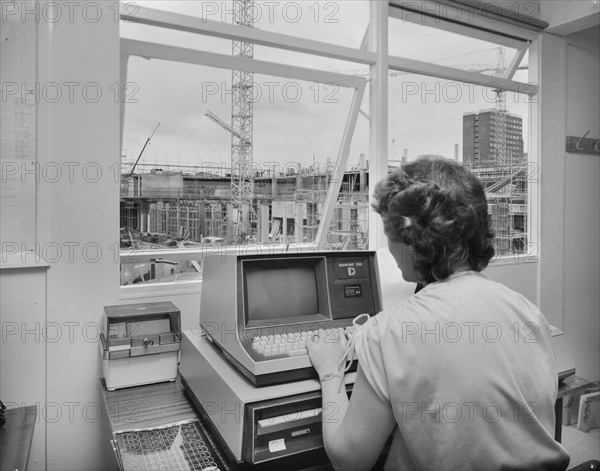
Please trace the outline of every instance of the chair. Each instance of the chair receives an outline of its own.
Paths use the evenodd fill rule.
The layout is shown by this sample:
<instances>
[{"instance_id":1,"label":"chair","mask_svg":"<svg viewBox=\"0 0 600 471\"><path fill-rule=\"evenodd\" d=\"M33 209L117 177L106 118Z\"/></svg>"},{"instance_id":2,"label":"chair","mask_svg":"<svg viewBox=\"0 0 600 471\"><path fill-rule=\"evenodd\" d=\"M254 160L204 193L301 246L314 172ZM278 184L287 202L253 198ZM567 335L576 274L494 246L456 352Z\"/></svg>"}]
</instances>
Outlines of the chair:
<instances>
[{"instance_id":1,"label":"chair","mask_svg":"<svg viewBox=\"0 0 600 471\"><path fill-rule=\"evenodd\" d=\"M600 461L596 460L589 460L573 468L571 468L566 471L596 471L600 470Z\"/></svg>"}]
</instances>

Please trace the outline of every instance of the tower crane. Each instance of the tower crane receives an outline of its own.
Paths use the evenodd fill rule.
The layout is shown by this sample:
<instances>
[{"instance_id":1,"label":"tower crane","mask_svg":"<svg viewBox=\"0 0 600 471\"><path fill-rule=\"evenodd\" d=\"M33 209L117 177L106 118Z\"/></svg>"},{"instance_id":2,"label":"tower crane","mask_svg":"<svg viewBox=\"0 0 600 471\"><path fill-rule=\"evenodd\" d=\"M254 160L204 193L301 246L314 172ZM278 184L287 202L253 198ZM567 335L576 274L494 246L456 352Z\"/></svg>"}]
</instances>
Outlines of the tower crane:
<instances>
[{"instance_id":1,"label":"tower crane","mask_svg":"<svg viewBox=\"0 0 600 471\"><path fill-rule=\"evenodd\" d=\"M250 221L253 217L253 175L252 171L253 155L253 73L244 71L232 70L232 92L231 125L227 124L213 113L208 110L205 115L231 134L231 198L235 228L235 238L241 239L241 234L250 234ZM254 27L254 0L233 0L233 23L250 28ZM232 55L236 57L252 59L254 47L253 43L244 41L232 40Z\"/></svg>"},{"instance_id":2,"label":"tower crane","mask_svg":"<svg viewBox=\"0 0 600 471\"><path fill-rule=\"evenodd\" d=\"M237 218L236 237L240 238L241 234L250 232L250 220L252 216L253 182L252 165L253 159L253 73L244 71L232 70L232 102L231 125L231 175L232 205ZM233 22L245 27L254 27L255 13L254 0L233 0ZM252 59L254 47L253 43L233 40L232 45L232 56Z\"/></svg>"}]
</instances>

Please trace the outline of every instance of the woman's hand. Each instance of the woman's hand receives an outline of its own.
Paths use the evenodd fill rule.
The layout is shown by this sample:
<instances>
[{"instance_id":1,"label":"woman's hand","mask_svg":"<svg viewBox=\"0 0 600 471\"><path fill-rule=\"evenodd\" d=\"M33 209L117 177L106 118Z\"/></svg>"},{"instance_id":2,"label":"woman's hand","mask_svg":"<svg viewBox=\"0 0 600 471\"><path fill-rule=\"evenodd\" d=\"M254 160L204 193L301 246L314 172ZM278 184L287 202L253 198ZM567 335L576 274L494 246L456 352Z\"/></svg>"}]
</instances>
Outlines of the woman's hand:
<instances>
[{"instance_id":1,"label":"woman's hand","mask_svg":"<svg viewBox=\"0 0 600 471\"><path fill-rule=\"evenodd\" d=\"M319 329L318 334L312 337L307 343L307 347L310 358L313 365L320 377L325 374L339 371L338 366L341 359L345 352L347 342L342 330L327 330Z\"/></svg>"}]
</instances>

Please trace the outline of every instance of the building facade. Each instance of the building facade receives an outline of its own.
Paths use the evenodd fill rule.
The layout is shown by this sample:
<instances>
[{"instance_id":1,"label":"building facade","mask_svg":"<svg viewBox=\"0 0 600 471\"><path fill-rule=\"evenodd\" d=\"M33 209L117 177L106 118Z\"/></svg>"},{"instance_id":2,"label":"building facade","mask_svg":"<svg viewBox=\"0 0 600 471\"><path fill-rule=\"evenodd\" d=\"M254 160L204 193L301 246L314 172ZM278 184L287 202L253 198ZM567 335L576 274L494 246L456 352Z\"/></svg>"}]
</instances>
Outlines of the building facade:
<instances>
[{"instance_id":1,"label":"building facade","mask_svg":"<svg viewBox=\"0 0 600 471\"><path fill-rule=\"evenodd\" d=\"M494 110L483 110L476 113L467 113L463 115L463 162L476 163L486 163L498 161L497 140L497 134L500 123L498 112ZM506 121L506 162L501 163L519 163L524 160L523 122L522 117L505 112Z\"/></svg>"}]
</instances>

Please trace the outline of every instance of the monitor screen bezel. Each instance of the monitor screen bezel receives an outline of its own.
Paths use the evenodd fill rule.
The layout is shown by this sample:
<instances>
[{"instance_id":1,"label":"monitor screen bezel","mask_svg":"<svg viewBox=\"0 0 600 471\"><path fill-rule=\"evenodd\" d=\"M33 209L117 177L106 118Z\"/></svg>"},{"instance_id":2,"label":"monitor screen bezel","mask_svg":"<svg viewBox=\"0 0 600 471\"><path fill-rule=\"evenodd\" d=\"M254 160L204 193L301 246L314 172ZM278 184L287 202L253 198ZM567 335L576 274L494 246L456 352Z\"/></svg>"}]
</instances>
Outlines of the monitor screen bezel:
<instances>
[{"instance_id":1,"label":"monitor screen bezel","mask_svg":"<svg viewBox=\"0 0 600 471\"><path fill-rule=\"evenodd\" d=\"M327 280L326 260L324 256L292 256L261 258L251 258L240 260L241 267L242 303L242 315L244 327L248 329L264 327L281 326L330 321L331 319L331 311ZM249 319L248 308L248 290L246 276L248 268L253 268L261 265L269 268L275 268L279 267L287 269L291 268L295 265L305 267L309 267L314 270L315 276L317 294L318 312L310 315L290 316L276 318L257 320L253 320Z\"/></svg>"}]
</instances>

